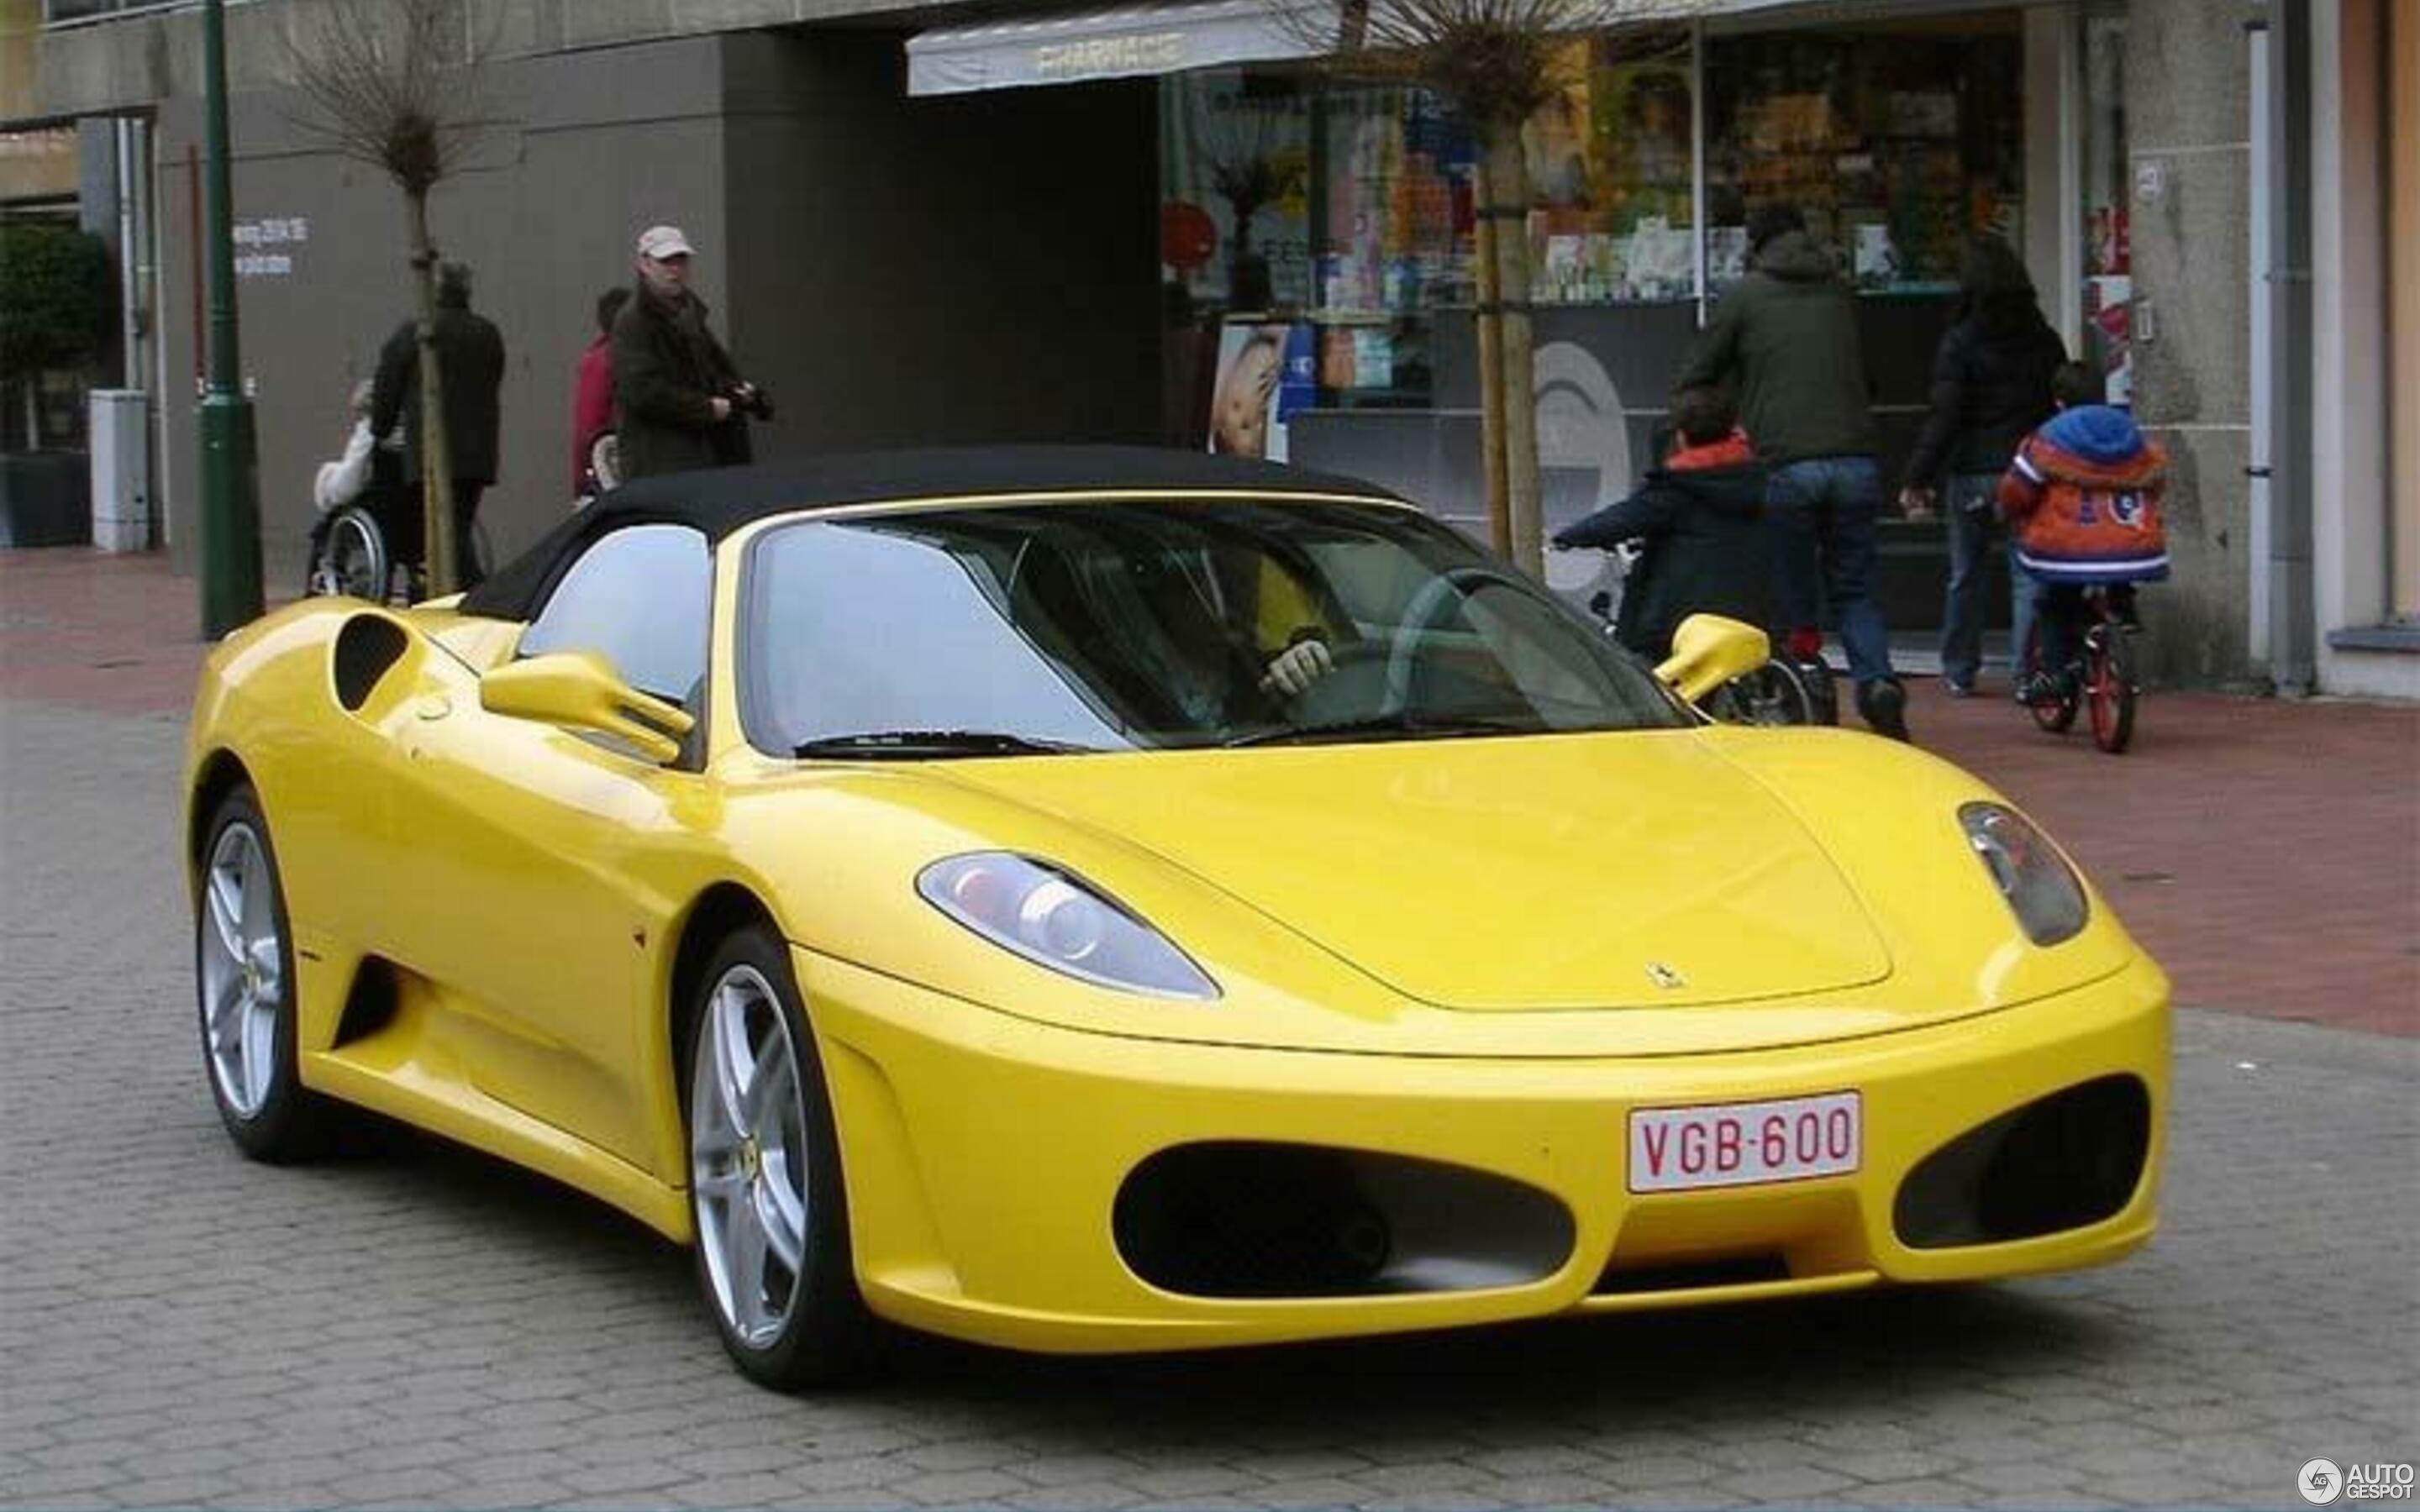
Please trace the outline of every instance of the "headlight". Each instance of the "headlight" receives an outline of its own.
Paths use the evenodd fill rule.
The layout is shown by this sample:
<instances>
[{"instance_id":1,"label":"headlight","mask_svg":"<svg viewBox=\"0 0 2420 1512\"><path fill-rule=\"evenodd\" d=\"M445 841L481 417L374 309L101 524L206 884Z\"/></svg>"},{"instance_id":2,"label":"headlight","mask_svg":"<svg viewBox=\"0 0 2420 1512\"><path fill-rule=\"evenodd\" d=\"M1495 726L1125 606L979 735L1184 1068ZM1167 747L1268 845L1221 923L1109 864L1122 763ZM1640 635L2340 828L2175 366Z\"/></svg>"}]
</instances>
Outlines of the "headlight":
<instances>
[{"instance_id":1,"label":"headlight","mask_svg":"<svg viewBox=\"0 0 2420 1512\"><path fill-rule=\"evenodd\" d=\"M936 861L918 875L918 893L950 918L984 937L1036 964L1094 984L1165 996L1209 1000L1219 995L1218 987L1199 967L1155 930L1078 879L1021 856L1004 853L979 853Z\"/></svg>"},{"instance_id":2,"label":"headlight","mask_svg":"<svg viewBox=\"0 0 2420 1512\"><path fill-rule=\"evenodd\" d=\"M1959 817L1970 844L2030 939L2038 946L2051 946L2078 934L2086 921L2088 907L2082 885L2071 868L2029 822L2003 806L1971 802L1959 810Z\"/></svg>"}]
</instances>

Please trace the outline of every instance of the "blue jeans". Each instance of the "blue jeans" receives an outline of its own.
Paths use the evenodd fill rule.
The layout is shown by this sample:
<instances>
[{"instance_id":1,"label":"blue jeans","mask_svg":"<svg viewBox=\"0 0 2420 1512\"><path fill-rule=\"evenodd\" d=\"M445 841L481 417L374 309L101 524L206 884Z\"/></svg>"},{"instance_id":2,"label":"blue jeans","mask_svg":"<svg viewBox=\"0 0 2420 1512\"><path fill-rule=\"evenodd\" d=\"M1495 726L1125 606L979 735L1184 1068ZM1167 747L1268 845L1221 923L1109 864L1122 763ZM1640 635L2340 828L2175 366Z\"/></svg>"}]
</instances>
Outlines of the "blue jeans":
<instances>
[{"instance_id":1,"label":"blue jeans","mask_svg":"<svg viewBox=\"0 0 2420 1512\"><path fill-rule=\"evenodd\" d=\"M1775 558L1776 603L1786 628L1822 624L1826 606L1847 655L1852 676L1860 687L1891 675L1886 629L1870 590L1882 492L1878 466L1871 455L1844 455L1791 462L1771 471L1766 496L1768 532Z\"/></svg>"},{"instance_id":2,"label":"blue jeans","mask_svg":"<svg viewBox=\"0 0 2420 1512\"><path fill-rule=\"evenodd\" d=\"M1955 474L1950 480L1945 510L1950 556L1941 641L1942 669L1946 680L1972 688L1981 663L1981 640L1987 616L1985 600L1988 590L1981 568L1992 540L2000 533L1993 522L1998 474ZM2011 602L2011 656L2020 669L2033 616L2034 584L2009 551L2008 565Z\"/></svg>"}]
</instances>

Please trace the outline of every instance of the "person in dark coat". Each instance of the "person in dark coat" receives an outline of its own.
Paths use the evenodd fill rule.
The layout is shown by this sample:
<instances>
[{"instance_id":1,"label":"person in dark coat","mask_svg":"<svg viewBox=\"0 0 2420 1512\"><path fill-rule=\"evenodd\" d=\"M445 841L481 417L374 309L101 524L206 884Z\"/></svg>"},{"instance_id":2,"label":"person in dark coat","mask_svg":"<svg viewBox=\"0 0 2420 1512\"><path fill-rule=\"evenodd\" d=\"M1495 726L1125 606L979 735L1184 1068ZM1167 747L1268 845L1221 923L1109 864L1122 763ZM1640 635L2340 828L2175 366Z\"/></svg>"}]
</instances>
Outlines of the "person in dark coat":
<instances>
[{"instance_id":1,"label":"person in dark coat","mask_svg":"<svg viewBox=\"0 0 2420 1512\"><path fill-rule=\"evenodd\" d=\"M471 310L472 274L465 265L449 262L439 267L434 343L439 362L460 588L474 586L483 575L473 545L474 519L484 490L497 479L500 439L500 393L505 361L504 345L497 326ZM390 436L400 419L406 433L402 456L405 490L415 497L423 483L424 442L417 321L400 323L382 347L373 388L370 420L374 436ZM411 543L394 543L396 555L405 561L421 561L417 529Z\"/></svg>"},{"instance_id":2,"label":"person in dark coat","mask_svg":"<svg viewBox=\"0 0 2420 1512\"><path fill-rule=\"evenodd\" d=\"M745 380L707 324L708 307L688 285L693 249L683 232L668 224L650 227L638 238L637 285L613 327L612 356L618 458L622 482L669 472L742 464L752 460L746 416L769 413L762 393Z\"/></svg>"},{"instance_id":3,"label":"person in dark coat","mask_svg":"<svg viewBox=\"0 0 2420 1512\"><path fill-rule=\"evenodd\" d=\"M1743 422L1768 471L1766 514L1777 602L1785 630L1815 625L1827 604L1847 656L1858 710L1871 729L1893 738L1908 739L1904 689L1893 672L1886 628L1871 585L1883 494L1854 293L1838 276L1831 251L1810 236L1795 206L1768 203L1751 213L1747 228L1753 270L1717 304L1680 376L1678 388L1722 385L1736 394Z\"/></svg>"},{"instance_id":4,"label":"person in dark coat","mask_svg":"<svg viewBox=\"0 0 2420 1512\"><path fill-rule=\"evenodd\" d=\"M1702 387L1681 391L1674 402L1675 448L1631 496L1568 527L1552 538L1559 548L1607 548L1636 539L1643 548L1625 582L1614 630L1621 644L1655 661L1669 655L1672 631L1690 614L1712 611L1763 627L1771 621L1771 567L1763 520L1766 475L1737 419L1736 406L1720 389Z\"/></svg>"},{"instance_id":5,"label":"person in dark coat","mask_svg":"<svg viewBox=\"0 0 2420 1512\"><path fill-rule=\"evenodd\" d=\"M2020 441L2053 414L2052 378L2066 357L2063 344L2045 319L2022 260L2004 239L1985 235L1970 241L1962 259L1962 311L1937 347L1929 413L1903 473L1900 501L1911 518L1929 518L1935 510L1936 482L1947 474L1949 561L1941 644L1944 687L1953 698L1972 695L1979 668L1986 590L1981 566L1992 539L1994 491ZM2030 629L2034 594L2012 551L2009 563L2012 644L2021 650Z\"/></svg>"}]
</instances>

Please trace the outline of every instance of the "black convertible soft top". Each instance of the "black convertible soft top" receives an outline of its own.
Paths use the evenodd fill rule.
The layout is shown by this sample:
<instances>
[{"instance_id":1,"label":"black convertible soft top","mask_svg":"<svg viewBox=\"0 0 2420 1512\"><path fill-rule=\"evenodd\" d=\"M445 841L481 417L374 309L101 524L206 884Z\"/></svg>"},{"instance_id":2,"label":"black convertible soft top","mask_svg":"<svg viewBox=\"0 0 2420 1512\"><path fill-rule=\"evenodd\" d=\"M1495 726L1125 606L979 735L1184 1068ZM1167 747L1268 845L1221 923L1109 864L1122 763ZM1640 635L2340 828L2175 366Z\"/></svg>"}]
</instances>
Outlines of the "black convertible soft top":
<instances>
[{"instance_id":1,"label":"black convertible soft top","mask_svg":"<svg viewBox=\"0 0 2420 1512\"><path fill-rule=\"evenodd\" d=\"M764 517L804 509L941 497L975 497L1070 492L1177 491L1247 493L1295 492L1397 499L1391 491L1357 479L1245 458L1170 449L1122 446L1018 445L837 454L812 459L658 476L606 493L465 594L458 608L466 614L517 621L530 619L571 561L600 536L621 527L644 523L681 523L699 529L713 542Z\"/></svg>"}]
</instances>

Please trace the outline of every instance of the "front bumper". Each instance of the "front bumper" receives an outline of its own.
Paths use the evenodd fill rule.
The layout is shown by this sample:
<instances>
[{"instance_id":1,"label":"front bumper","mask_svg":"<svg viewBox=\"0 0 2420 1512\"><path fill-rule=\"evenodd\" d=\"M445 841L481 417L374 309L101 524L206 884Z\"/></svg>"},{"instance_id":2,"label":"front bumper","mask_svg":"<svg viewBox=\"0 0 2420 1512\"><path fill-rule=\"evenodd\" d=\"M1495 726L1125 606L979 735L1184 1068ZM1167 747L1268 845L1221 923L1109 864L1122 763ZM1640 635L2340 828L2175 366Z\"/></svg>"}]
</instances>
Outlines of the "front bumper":
<instances>
[{"instance_id":1,"label":"front bumper","mask_svg":"<svg viewBox=\"0 0 2420 1512\"><path fill-rule=\"evenodd\" d=\"M1021 1349L1076 1352L1195 1348L1426 1329L1539 1317L2074 1269L2120 1259L2152 1234L2168 1095L2168 983L2148 958L2083 989L1973 1019L1869 1038L1776 1050L1643 1058L1487 1059L1293 1052L1138 1041L1020 1021L801 949L796 962L823 1052L842 1139L857 1268L868 1303L881 1316L936 1333ZM1481 1173L1547 1195L1569 1212L1567 1254L1535 1280L1371 1295L1184 1295L1146 1283L1122 1256L1111 1220L1122 1187L1155 1153L1230 1141L1369 1152ZM2148 1103L2149 1140L2132 1193L2106 1217L2036 1238L1911 1248L1894 1227L1894 1202L1911 1170L1962 1134L2029 1103L2107 1077L2139 1087ZM1639 1196L1628 1192L1623 1167L1631 1108L1777 1100L1854 1089L1862 1098L1863 1159L1856 1172L1777 1185ZM1637 1289L1606 1285L1608 1274L1657 1270L1713 1278ZM1724 1281L1721 1262L1750 1254L1774 1260L1762 1278Z\"/></svg>"}]
</instances>

